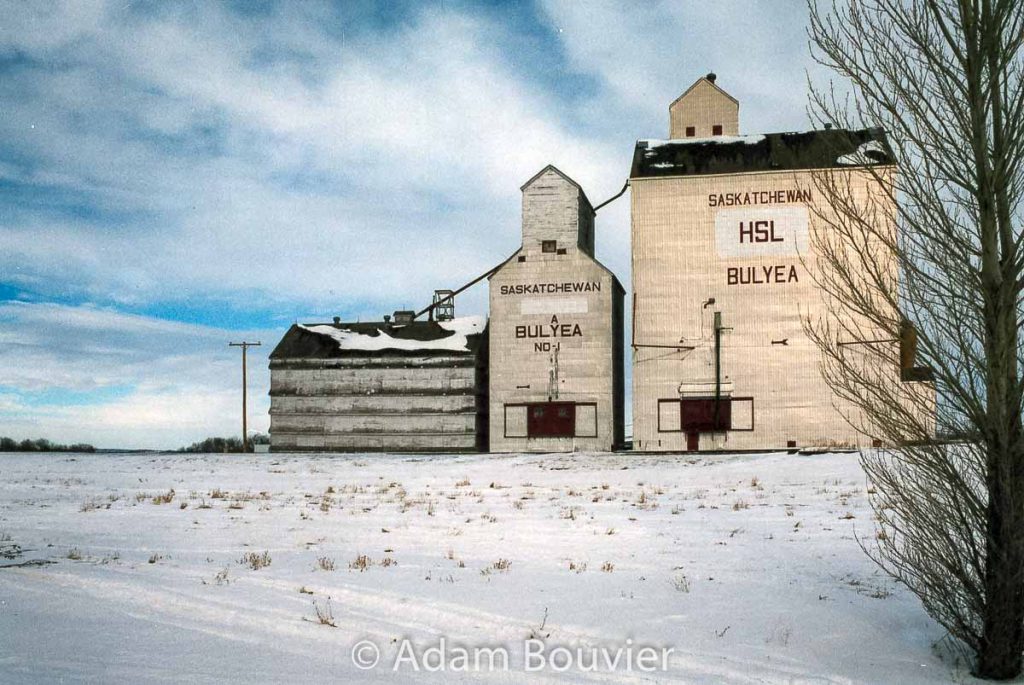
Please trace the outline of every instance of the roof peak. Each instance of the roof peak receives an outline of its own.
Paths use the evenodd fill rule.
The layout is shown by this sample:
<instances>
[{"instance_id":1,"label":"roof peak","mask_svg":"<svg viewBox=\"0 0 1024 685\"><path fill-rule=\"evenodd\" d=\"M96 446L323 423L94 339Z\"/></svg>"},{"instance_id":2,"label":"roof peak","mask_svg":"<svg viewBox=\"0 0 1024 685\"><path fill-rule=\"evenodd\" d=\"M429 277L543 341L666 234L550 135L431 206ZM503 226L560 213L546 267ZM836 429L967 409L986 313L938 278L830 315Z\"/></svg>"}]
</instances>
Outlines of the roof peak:
<instances>
[{"instance_id":1,"label":"roof peak","mask_svg":"<svg viewBox=\"0 0 1024 685\"><path fill-rule=\"evenodd\" d=\"M552 164L549 163L534 175L520 187L520 191L524 191L542 176L549 171L553 172L576 188L591 209L593 206L586 194L581 185L565 173Z\"/></svg>"},{"instance_id":2,"label":"roof peak","mask_svg":"<svg viewBox=\"0 0 1024 685\"><path fill-rule=\"evenodd\" d=\"M720 93L738 105L739 101L719 86L717 84L717 75L713 72L709 72L708 74L699 78L690 85L683 93L670 103L669 110L684 98L699 85L703 83L707 83Z\"/></svg>"}]
</instances>

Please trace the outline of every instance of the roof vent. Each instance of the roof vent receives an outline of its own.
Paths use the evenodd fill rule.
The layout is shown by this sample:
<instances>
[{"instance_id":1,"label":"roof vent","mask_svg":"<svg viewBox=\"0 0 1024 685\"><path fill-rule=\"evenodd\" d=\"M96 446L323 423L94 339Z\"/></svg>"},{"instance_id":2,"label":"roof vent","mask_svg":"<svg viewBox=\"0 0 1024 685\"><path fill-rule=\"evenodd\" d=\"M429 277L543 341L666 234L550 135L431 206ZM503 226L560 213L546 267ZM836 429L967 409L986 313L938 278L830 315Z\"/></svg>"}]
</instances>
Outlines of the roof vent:
<instances>
[{"instance_id":1,"label":"roof vent","mask_svg":"<svg viewBox=\"0 0 1024 685\"><path fill-rule=\"evenodd\" d=\"M824 129L826 130L830 130L833 128L833 124L831 122L828 122L824 123Z\"/></svg>"},{"instance_id":2,"label":"roof vent","mask_svg":"<svg viewBox=\"0 0 1024 685\"><path fill-rule=\"evenodd\" d=\"M709 72L705 77L709 82L713 84L716 82L717 76L714 72Z\"/></svg>"},{"instance_id":3,"label":"roof vent","mask_svg":"<svg viewBox=\"0 0 1024 685\"><path fill-rule=\"evenodd\" d=\"M413 310L398 310L394 312L394 321L396 325L401 325L414 323L415 313Z\"/></svg>"},{"instance_id":4,"label":"roof vent","mask_svg":"<svg viewBox=\"0 0 1024 685\"><path fill-rule=\"evenodd\" d=\"M339 325L341 321L341 318L338 316L334 316L333 319L333 321L335 325Z\"/></svg>"},{"instance_id":5,"label":"roof vent","mask_svg":"<svg viewBox=\"0 0 1024 685\"><path fill-rule=\"evenodd\" d=\"M385 323L390 323L391 317L391 315L387 315L387 314L383 316L383 319Z\"/></svg>"}]
</instances>

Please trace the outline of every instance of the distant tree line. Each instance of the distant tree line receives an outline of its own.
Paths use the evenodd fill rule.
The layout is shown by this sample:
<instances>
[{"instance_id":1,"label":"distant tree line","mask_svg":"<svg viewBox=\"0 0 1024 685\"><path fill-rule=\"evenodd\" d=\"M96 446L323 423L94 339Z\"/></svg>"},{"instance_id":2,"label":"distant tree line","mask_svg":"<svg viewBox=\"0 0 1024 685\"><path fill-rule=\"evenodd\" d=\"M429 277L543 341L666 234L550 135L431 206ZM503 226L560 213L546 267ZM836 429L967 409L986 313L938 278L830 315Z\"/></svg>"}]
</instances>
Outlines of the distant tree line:
<instances>
[{"instance_id":1,"label":"distant tree line","mask_svg":"<svg viewBox=\"0 0 1024 685\"><path fill-rule=\"evenodd\" d=\"M239 453L243 452L243 447L241 439L237 437L209 437L201 441L196 442L186 447L180 448L177 452L194 453ZM265 444L269 442L269 438L261 434L256 434L249 439L249 452L253 451L253 445L258 444Z\"/></svg>"},{"instance_id":2,"label":"distant tree line","mask_svg":"<svg viewBox=\"0 0 1024 685\"><path fill-rule=\"evenodd\" d=\"M20 441L7 437L0 437L0 452L84 452L91 453L96 451L95 447L89 444L79 443L68 445L53 443L46 439L40 438L35 440L25 439Z\"/></svg>"},{"instance_id":3,"label":"distant tree line","mask_svg":"<svg viewBox=\"0 0 1024 685\"><path fill-rule=\"evenodd\" d=\"M209 437L201 441L193 443L187 447L180 448L178 452L197 453L227 453L229 452L238 453L243 451L242 443L240 439L235 437L223 438L225 437Z\"/></svg>"}]
</instances>

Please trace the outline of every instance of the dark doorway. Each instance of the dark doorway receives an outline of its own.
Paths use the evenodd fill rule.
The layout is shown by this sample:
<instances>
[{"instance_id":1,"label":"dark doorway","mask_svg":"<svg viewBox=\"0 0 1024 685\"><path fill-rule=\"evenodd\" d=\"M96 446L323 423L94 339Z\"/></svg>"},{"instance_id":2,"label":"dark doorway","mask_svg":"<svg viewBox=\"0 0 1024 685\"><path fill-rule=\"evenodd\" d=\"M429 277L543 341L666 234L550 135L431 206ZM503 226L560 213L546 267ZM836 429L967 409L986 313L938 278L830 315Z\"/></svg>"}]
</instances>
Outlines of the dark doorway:
<instances>
[{"instance_id":1,"label":"dark doorway","mask_svg":"<svg viewBox=\"0 0 1024 685\"><path fill-rule=\"evenodd\" d=\"M699 432L691 431L686 433L687 445L687 451L693 452L698 451L699 447Z\"/></svg>"},{"instance_id":2,"label":"dark doorway","mask_svg":"<svg viewBox=\"0 0 1024 685\"><path fill-rule=\"evenodd\" d=\"M527 405L527 437L573 437L575 433L575 404L570 402L547 402Z\"/></svg>"},{"instance_id":3,"label":"dark doorway","mask_svg":"<svg viewBox=\"0 0 1024 685\"><path fill-rule=\"evenodd\" d=\"M727 398L716 399L712 398L686 398L681 400L680 406L681 412L681 428L686 431L698 432L721 431L731 430L731 401Z\"/></svg>"}]
</instances>

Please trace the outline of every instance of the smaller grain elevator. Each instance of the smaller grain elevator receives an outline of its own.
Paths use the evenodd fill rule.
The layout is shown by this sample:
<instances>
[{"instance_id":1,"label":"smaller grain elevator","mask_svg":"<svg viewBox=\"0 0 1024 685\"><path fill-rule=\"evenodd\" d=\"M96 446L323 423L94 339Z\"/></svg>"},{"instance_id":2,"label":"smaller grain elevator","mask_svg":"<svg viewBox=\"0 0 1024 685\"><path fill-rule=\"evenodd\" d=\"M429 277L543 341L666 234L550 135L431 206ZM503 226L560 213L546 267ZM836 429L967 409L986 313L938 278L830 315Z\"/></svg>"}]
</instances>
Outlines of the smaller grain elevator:
<instances>
[{"instance_id":1,"label":"smaller grain elevator","mask_svg":"<svg viewBox=\"0 0 1024 685\"><path fill-rule=\"evenodd\" d=\"M609 450L621 447L624 441L623 350L623 288L615 276L594 258L594 210L579 184L554 167L549 165L522 186L522 247L490 277L489 397L490 449L494 452Z\"/></svg>"},{"instance_id":2,"label":"smaller grain elevator","mask_svg":"<svg viewBox=\"0 0 1024 685\"><path fill-rule=\"evenodd\" d=\"M486 320L482 317L442 318L438 320L415 321L413 311L401 311L378 322L351 323L297 324L291 327L270 356L271 387L270 432L272 452L308 451L355 451L450 452L487 451Z\"/></svg>"}]
</instances>

